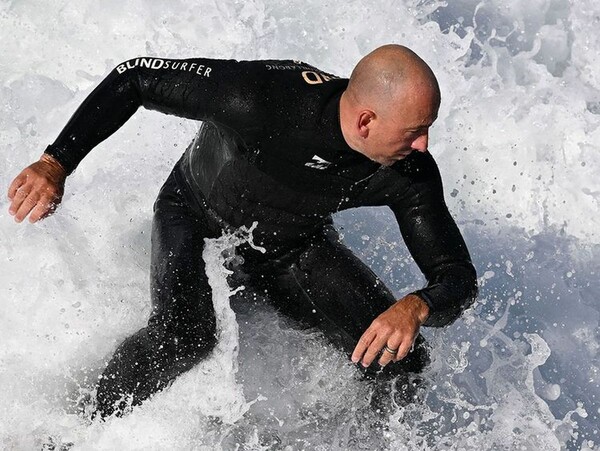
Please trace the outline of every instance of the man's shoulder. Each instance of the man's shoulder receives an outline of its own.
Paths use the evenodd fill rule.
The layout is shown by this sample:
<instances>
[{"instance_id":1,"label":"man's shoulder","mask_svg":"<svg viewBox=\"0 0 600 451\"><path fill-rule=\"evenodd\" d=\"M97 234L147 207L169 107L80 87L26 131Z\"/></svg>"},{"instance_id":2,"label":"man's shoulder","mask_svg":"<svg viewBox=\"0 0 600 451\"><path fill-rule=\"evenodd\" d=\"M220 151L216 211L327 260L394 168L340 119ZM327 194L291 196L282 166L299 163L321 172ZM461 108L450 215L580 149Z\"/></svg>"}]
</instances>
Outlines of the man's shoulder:
<instances>
[{"instance_id":1,"label":"man's shoulder","mask_svg":"<svg viewBox=\"0 0 600 451\"><path fill-rule=\"evenodd\" d=\"M254 62L265 69L267 72L276 73L284 73L296 72L301 74L305 82L312 85L319 84L335 79L339 79L340 77L334 74L325 71L305 62L298 60L259 60Z\"/></svg>"},{"instance_id":2,"label":"man's shoulder","mask_svg":"<svg viewBox=\"0 0 600 451\"><path fill-rule=\"evenodd\" d=\"M438 168L433 157L428 153L413 152L406 158L389 167L381 167L369 180L367 187L360 195L359 205L380 206L384 205L389 207L395 212L418 206L428 202L443 202L443 193Z\"/></svg>"},{"instance_id":3,"label":"man's shoulder","mask_svg":"<svg viewBox=\"0 0 600 451\"><path fill-rule=\"evenodd\" d=\"M412 179L417 179L424 180L439 177L439 170L436 161L429 151L423 152L413 151L408 157L393 164L390 168L393 174L403 177L408 177Z\"/></svg>"},{"instance_id":4,"label":"man's shoulder","mask_svg":"<svg viewBox=\"0 0 600 451\"><path fill-rule=\"evenodd\" d=\"M266 60L232 60L233 65L242 72L245 72L250 79L256 78L274 83L288 83L307 88L324 87L332 81L338 80L347 83L347 79L321 69L300 60L289 60L270 59Z\"/></svg>"}]
</instances>

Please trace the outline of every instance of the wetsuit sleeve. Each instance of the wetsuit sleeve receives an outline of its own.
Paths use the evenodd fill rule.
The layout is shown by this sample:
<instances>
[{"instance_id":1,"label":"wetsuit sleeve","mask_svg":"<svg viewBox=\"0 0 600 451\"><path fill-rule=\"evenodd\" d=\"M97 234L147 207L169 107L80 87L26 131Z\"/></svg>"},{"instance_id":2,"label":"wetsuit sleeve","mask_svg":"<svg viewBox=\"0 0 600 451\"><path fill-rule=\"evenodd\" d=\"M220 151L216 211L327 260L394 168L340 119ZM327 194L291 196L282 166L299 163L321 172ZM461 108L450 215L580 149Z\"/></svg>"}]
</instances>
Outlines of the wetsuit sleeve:
<instances>
[{"instance_id":1,"label":"wetsuit sleeve","mask_svg":"<svg viewBox=\"0 0 600 451\"><path fill-rule=\"evenodd\" d=\"M136 58L120 64L99 84L78 108L56 140L45 152L56 158L70 174L91 149L115 132L131 117L140 106L165 113L192 119L217 121L236 129L244 125L256 115L248 114L254 111L256 104L254 97L258 89L253 89L260 78L256 66L249 62L240 62L232 60L196 59L177 60L153 58Z\"/></svg>"},{"instance_id":2,"label":"wetsuit sleeve","mask_svg":"<svg viewBox=\"0 0 600 451\"><path fill-rule=\"evenodd\" d=\"M396 216L402 235L409 250L428 282L426 287L413 293L422 298L430 307L430 315L424 326L444 326L456 320L464 310L473 303L477 294L477 284L476 273L464 240L444 201L442 183L438 168L430 154L423 155L426 163L415 177L407 192L396 202L390 206Z\"/></svg>"}]
</instances>

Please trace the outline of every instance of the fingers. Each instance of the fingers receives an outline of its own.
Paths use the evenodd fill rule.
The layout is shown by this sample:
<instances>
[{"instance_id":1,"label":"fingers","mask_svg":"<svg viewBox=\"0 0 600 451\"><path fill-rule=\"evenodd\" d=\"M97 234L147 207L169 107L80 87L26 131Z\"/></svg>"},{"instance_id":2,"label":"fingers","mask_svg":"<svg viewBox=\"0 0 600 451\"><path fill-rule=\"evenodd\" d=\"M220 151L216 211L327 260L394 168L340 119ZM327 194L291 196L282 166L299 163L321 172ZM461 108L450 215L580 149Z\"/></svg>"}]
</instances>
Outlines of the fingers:
<instances>
[{"instance_id":1,"label":"fingers","mask_svg":"<svg viewBox=\"0 0 600 451\"><path fill-rule=\"evenodd\" d=\"M13 181L9 187L8 196L11 203L9 207L9 213L15 217L15 221L20 223L30 214L29 221L34 223L53 212L56 207L61 201L64 190L64 183L66 175L61 167L58 171L53 163L45 161L45 156L39 161L34 163L22 171Z\"/></svg>"},{"instance_id":2,"label":"fingers","mask_svg":"<svg viewBox=\"0 0 600 451\"><path fill-rule=\"evenodd\" d=\"M8 197L12 204L9 207L9 214L16 215L20 208L22 204L29 195L29 191L31 188L26 185L28 177L22 173L13 180L13 181L9 187L8 193ZM19 222L21 221L14 218Z\"/></svg>"},{"instance_id":3,"label":"fingers","mask_svg":"<svg viewBox=\"0 0 600 451\"><path fill-rule=\"evenodd\" d=\"M385 366L394 359L397 355L385 350L386 345L391 349L398 349L403 340L394 335L388 330L380 330L376 333L377 327L370 327L359 340L359 341L353 352L351 359L354 363L360 363L365 367L369 367L379 354L380 355L379 364ZM410 351L410 344L408 348Z\"/></svg>"},{"instance_id":4,"label":"fingers","mask_svg":"<svg viewBox=\"0 0 600 451\"><path fill-rule=\"evenodd\" d=\"M361 362L364 367L368 367L377 357L385 346L386 344L386 338L381 336L377 336L372 342L371 344L364 354Z\"/></svg>"},{"instance_id":5,"label":"fingers","mask_svg":"<svg viewBox=\"0 0 600 451\"><path fill-rule=\"evenodd\" d=\"M407 336L401 343L398 347L398 352L392 361L396 362L406 357L411 350L413 346L414 342L416 338L416 334L414 337Z\"/></svg>"},{"instance_id":6,"label":"fingers","mask_svg":"<svg viewBox=\"0 0 600 451\"><path fill-rule=\"evenodd\" d=\"M361 337L358 342L355 348L351 357L352 362L356 363L360 362L363 356L371 344L375 337L375 333L374 335L369 327Z\"/></svg>"},{"instance_id":7,"label":"fingers","mask_svg":"<svg viewBox=\"0 0 600 451\"><path fill-rule=\"evenodd\" d=\"M18 209L15 215L15 220L18 222L22 222L25 217L36 207L40 198L39 194L35 192L32 192L25 197L17 208ZM19 196L20 191L15 196L21 198L26 195Z\"/></svg>"},{"instance_id":8,"label":"fingers","mask_svg":"<svg viewBox=\"0 0 600 451\"><path fill-rule=\"evenodd\" d=\"M21 174L15 178L9 187L8 194L8 198L12 201L19 188L26 183L27 179L26 175ZM10 213L13 214L15 213Z\"/></svg>"},{"instance_id":9,"label":"fingers","mask_svg":"<svg viewBox=\"0 0 600 451\"><path fill-rule=\"evenodd\" d=\"M351 359L355 363L360 363L366 368L379 356L378 364L384 366L392 361L396 362L407 356L410 351L414 341L418 335L419 329L426 319L429 313L429 309L423 300L416 296L408 295L398 301L377 317L361 337L353 352ZM385 350L386 345L389 349L398 352L392 352Z\"/></svg>"},{"instance_id":10,"label":"fingers","mask_svg":"<svg viewBox=\"0 0 600 451\"><path fill-rule=\"evenodd\" d=\"M381 366L384 366L391 362L397 362L406 357L411 350L417 335L415 334L406 334L402 335L398 334L394 334L388 338L388 339L382 350L381 356L378 362ZM394 350L396 352L391 352L386 349L386 345L390 350Z\"/></svg>"},{"instance_id":11,"label":"fingers","mask_svg":"<svg viewBox=\"0 0 600 451\"><path fill-rule=\"evenodd\" d=\"M374 323L362 336L354 350L351 359L355 363L360 363L365 367L370 366L375 359L379 356L378 364L384 366L392 362L396 362L407 356L411 349L418 331L410 329L405 331L392 328L388 328ZM386 350L386 346L392 350L397 350L394 353Z\"/></svg>"},{"instance_id":12,"label":"fingers","mask_svg":"<svg viewBox=\"0 0 600 451\"><path fill-rule=\"evenodd\" d=\"M15 221L20 223L29 215L29 222L34 223L50 215L56 208L56 204L53 199L42 195L34 191L26 197L20 205L16 214L15 215Z\"/></svg>"},{"instance_id":13,"label":"fingers","mask_svg":"<svg viewBox=\"0 0 600 451\"><path fill-rule=\"evenodd\" d=\"M44 218L49 215L55 210L56 204L46 198L41 198L37 203L31 212L29 219L30 223L34 223Z\"/></svg>"},{"instance_id":14,"label":"fingers","mask_svg":"<svg viewBox=\"0 0 600 451\"><path fill-rule=\"evenodd\" d=\"M383 349L381 352L381 356L378 362L380 366L384 366L393 361L401 360L398 357L398 351L400 347L401 341L394 337L390 337L384 345ZM390 352L386 347L390 349L397 352Z\"/></svg>"},{"instance_id":15,"label":"fingers","mask_svg":"<svg viewBox=\"0 0 600 451\"><path fill-rule=\"evenodd\" d=\"M31 187L26 185L22 185L17 189L12 198L11 204L9 208L9 213L13 216L17 215L22 206L25 201L29 196ZM19 223L20 221L17 216L15 218Z\"/></svg>"},{"instance_id":16,"label":"fingers","mask_svg":"<svg viewBox=\"0 0 600 451\"><path fill-rule=\"evenodd\" d=\"M38 190L28 184L26 184L17 188L14 192L10 192L12 195L11 204L9 208L9 213L14 216L16 222L20 223L31 213L29 220L32 224L45 217L55 209L56 205L54 201L55 196L49 196L46 192L43 196Z\"/></svg>"}]
</instances>

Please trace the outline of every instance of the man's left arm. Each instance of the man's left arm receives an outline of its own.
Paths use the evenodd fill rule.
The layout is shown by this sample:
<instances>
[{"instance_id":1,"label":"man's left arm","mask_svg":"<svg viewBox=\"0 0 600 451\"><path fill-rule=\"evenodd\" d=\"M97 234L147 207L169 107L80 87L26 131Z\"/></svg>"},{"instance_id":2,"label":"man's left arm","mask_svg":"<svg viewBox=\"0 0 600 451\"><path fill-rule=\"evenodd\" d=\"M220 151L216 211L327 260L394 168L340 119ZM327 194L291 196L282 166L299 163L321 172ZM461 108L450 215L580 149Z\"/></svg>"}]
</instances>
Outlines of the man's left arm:
<instances>
[{"instance_id":1,"label":"man's left arm","mask_svg":"<svg viewBox=\"0 0 600 451\"><path fill-rule=\"evenodd\" d=\"M381 365L404 358L410 350L421 325L439 327L449 324L458 318L462 312L474 302L477 292L476 273L464 240L444 201L441 178L436 163L429 153L416 156L419 169L412 177L412 182L406 192L390 205L396 217L406 244L415 261L427 279L427 286L404 297L375 319L360 339L352 356L352 360L367 366L381 353L379 361ZM391 350L398 350L395 355L391 352L381 352L386 346Z\"/></svg>"}]
</instances>

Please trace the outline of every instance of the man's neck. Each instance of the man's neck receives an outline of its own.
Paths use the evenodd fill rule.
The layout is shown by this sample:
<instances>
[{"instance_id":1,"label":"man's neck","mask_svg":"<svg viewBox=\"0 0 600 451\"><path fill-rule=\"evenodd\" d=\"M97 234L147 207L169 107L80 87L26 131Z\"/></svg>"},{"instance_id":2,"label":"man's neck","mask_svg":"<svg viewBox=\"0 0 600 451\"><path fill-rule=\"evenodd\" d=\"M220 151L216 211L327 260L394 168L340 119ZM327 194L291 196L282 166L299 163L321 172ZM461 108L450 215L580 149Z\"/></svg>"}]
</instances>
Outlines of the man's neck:
<instances>
[{"instance_id":1,"label":"man's neck","mask_svg":"<svg viewBox=\"0 0 600 451\"><path fill-rule=\"evenodd\" d=\"M354 121L356 116L354 104L347 90L343 92L343 93L340 99L339 111L340 117L340 125L343 137L347 145L353 150L369 158L362 150L361 141L360 137L354 132Z\"/></svg>"},{"instance_id":2,"label":"man's neck","mask_svg":"<svg viewBox=\"0 0 600 451\"><path fill-rule=\"evenodd\" d=\"M339 120L342 133L344 139L347 145L357 152L355 140L351 132L352 114L351 101L350 101L348 92L347 90L343 92L339 102Z\"/></svg>"}]
</instances>

